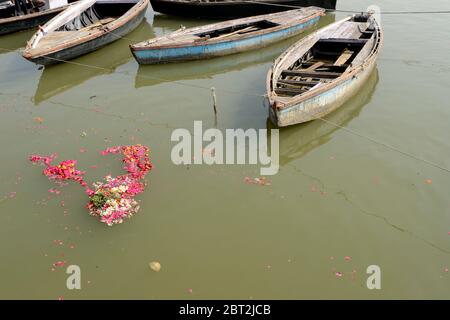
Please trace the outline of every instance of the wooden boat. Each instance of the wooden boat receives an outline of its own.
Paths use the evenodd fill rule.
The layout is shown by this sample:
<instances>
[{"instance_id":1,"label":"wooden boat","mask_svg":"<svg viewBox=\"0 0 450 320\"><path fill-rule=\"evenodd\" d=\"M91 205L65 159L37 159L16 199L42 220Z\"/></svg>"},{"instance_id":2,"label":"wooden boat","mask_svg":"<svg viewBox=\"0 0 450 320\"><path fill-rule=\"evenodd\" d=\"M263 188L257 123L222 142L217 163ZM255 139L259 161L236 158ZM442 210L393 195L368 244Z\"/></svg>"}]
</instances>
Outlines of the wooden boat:
<instances>
[{"instance_id":1,"label":"wooden boat","mask_svg":"<svg viewBox=\"0 0 450 320\"><path fill-rule=\"evenodd\" d=\"M187 29L182 28L170 34L129 46L139 64L152 64L191 60L196 60L227 55L263 47L294 36L317 23L324 14L324 9L313 7L309 7L300 9L271 14L239 19Z\"/></svg>"},{"instance_id":2,"label":"wooden boat","mask_svg":"<svg viewBox=\"0 0 450 320\"><path fill-rule=\"evenodd\" d=\"M375 67L377 58L383 41L383 35L380 25L373 15L366 13L346 18L320 30L299 41L286 51L276 60L267 77L267 88L269 103L269 118L280 127L306 122L322 117L333 111L342 105L362 87Z\"/></svg>"},{"instance_id":3,"label":"wooden boat","mask_svg":"<svg viewBox=\"0 0 450 320\"><path fill-rule=\"evenodd\" d=\"M29 5L29 10L27 14L17 15L14 4L10 1L0 3L0 35L2 35L24 30L34 28L45 23L67 8L67 4L60 6L59 4L53 5L51 0L45 0L45 5L40 7ZM68 1L69 3L75 1Z\"/></svg>"},{"instance_id":4,"label":"wooden boat","mask_svg":"<svg viewBox=\"0 0 450 320\"><path fill-rule=\"evenodd\" d=\"M150 0L153 10L165 14L188 17L213 18L235 18L266 14L284 11L293 9L293 6L300 7L316 6L328 9L336 9L336 0L247 0L159 0Z\"/></svg>"},{"instance_id":5,"label":"wooden boat","mask_svg":"<svg viewBox=\"0 0 450 320\"><path fill-rule=\"evenodd\" d=\"M142 21L149 3L148 0L82 0L72 5L46 24L36 32L28 43L23 53L25 58L35 63L45 65L52 64L73 58L96 50L101 47L121 38L136 28Z\"/></svg>"}]
</instances>

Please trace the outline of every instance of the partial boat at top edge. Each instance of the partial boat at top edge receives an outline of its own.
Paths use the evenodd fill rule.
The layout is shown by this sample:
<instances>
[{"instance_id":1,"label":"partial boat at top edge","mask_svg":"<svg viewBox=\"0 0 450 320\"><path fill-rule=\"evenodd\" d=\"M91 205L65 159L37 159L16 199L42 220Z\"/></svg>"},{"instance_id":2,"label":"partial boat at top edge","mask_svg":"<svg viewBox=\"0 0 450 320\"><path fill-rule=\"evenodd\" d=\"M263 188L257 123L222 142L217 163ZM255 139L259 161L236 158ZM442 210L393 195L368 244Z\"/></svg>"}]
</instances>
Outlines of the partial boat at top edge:
<instances>
[{"instance_id":1,"label":"partial boat at top edge","mask_svg":"<svg viewBox=\"0 0 450 320\"><path fill-rule=\"evenodd\" d=\"M149 0L154 11L165 14L179 16L195 18L210 18L215 19L247 17L257 15L267 14L295 9L295 7L303 7L314 6L326 9L335 9L337 0L247 0L158 0Z\"/></svg>"},{"instance_id":2,"label":"partial boat at top edge","mask_svg":"<svg viewBox=\"0 0 450 320\"><path fill-rule=\"evenodd\" d=\"M26 13L23 12L17 13L14 3L11 1L8 0L4 1L0 1L0 35L2 35L24 30L31 29L44 24L48 21L67 8L68 4L77 0L70 0L61 6L61 2L59 2L54 6L51 0L40 1L38 5L28 4Z\"/></svg>"}]
</instances>

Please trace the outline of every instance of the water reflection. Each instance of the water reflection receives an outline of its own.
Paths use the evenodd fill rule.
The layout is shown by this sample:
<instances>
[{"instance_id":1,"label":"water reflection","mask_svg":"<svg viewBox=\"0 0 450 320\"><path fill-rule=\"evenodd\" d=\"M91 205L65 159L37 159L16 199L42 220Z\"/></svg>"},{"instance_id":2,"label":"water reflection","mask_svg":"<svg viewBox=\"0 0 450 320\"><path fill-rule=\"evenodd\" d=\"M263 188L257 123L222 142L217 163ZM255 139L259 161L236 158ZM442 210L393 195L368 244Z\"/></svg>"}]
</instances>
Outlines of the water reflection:
<instances>
[{"instance_id":1,"label":"water reflection","mask_svg":"<svg viewBox=\"0 0 450 320\"><path fill-rule=\"evenodd\" d=\"M74 64L68 63L46 66L41 75L34 97L34 103L37 105L46 100L70 89L96 76L113 73L116 68L126 63L132 59L132 55L129 49L129 44L155 36L151 27L152 20L149 21L145 20L132 32L125 38L117 41L97 51L73 60ZM77 64L82 64L96 67L81 66Z\"/></svg>"},{"instance_id":2,"label":"water reflection","mask_svg":"<svg viewBox=\"0 0 450 320\"><path fill-rule=\"evenodd\" d=\"M212 59L179 63L174 63L159 65L140 65L135 78L135 87L138 88L169 82L180 80L207 79L211 78L216 75L234 71L242 70L251 66L255 66L272 61L291 45L306 35L335 21L335 15L329 14L322 18L317 26L298 36L272 45L268 47L239 54L231 55ZM182 20L167 16L155 16L154 29L155 34L158 36L172 32L178 29ZM193 25L185 25L190 28Z\"/></svg>"},{"instance_id":3,"label":"water reflection","mask_svg":"<svg viewBox=\"0 0 450 320\"><path fill-rule=\"evenodd\" d=\"M315 148L326 143L331 140L333 133L338 129L337 127L319 120L280 129L280 165L285 165L294 160L302 157ZM325 117L325 119L340 126L347 126L349 122L359 115L364 105L370 102L376 86L379 80L377 68L375 69L362 89L350 100L346 104L329 115ZM268 121L268 128L274 128L269 119Z\"/></svg>"}]
</instances>

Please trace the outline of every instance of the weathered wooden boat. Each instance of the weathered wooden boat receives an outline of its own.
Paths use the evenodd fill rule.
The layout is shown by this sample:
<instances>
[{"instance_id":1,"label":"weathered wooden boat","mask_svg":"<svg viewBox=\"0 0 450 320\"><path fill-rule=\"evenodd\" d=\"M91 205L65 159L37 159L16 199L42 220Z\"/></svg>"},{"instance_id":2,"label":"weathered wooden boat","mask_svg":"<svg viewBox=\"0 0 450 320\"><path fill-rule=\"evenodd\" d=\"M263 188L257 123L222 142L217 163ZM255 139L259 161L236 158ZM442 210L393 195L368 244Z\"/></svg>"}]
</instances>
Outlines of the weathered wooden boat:
<instances>
[{"instance_id":1,"label":"weathered wooden boat","mask_svg":"<svg viewBox=\"0 0 450 320\"><path fill-rule=\"evenodd\" d=\"M336 9L336 0L247 0L158 0L150 0L152 7L156 12L171 15L200 18L235 18L274 13L293 9L293 7L302 7L315 6L327 9Z\"/></svg>"},{"instance_id":2,"label":"weathered wooden boat","mask_svg":"<svg viewBox=\"0 0 450 320\"><path fill-rule=\"evenodd\" d=\"M136 28L142 21L149 3L148 0L81 0L71 6L51 20L37 31L28 43L23 53L25 58L35 63L45 65L52 64L71 59L95 50L121 38Z\"/></svg>"},{"instance_id":3,"label":"weathered wooden boat","mask_svg":"<svg viewBox=\"0 0 450 320\"><path fill-rule=\"evenodd\" d=\"M41 6L34 5L33 2L27 4L27 12L18 14L14 4L12 1L6 1L0 4L0 35L2 35L33 28L44 24L48 21L67 8L68 3L75 1L58 1L46 0L40 2Z\"/></svg>"},{"instance_id":4,"label":"weathered wooden boat","mask_svg":"<svg viewBox=\"0 0 450 320\"><path fill-rule=\"evenodd\" d=\"M269 103L269 117L277 125L281 127L310 121L324 116L341 106L363 86L375 67L377 58L382 45L383 35L380 24L371 13L365 13L346 18L320 30L299 41L286 51L276 60L267 77L267 88Z\"/></svg>"},{"instance_id":5,"label":"weathered wooden boat","mask_svg":"<svg viewBox=\"0 0 450 320\"><path fill-rule=\"evenodd\" d=\"M129 46L139 64L152 64L203 59L232 54L263 47L294 36L317 23L324 14L324 9L313 7L308 7L300 9L271 14L239 19L187 29L183 28L167 35Z\"/></svg>"}]
</instances>

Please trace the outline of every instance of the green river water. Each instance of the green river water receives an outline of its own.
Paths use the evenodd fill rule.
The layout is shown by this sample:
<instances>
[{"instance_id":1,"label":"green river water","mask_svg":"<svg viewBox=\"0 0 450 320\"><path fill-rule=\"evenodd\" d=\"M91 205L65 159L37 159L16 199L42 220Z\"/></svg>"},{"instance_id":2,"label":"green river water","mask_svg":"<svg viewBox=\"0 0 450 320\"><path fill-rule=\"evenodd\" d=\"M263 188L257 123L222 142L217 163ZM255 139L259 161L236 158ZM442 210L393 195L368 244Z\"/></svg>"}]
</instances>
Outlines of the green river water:
<instances>
[{"instance_id":1,"label":"green river water","mask_svg":"<svg viewBox=\"0 0 450 320\"><path fill-rule=\"evenodd\" d=\"M23 59L20 52L33 31L22 32L0 37L0 47L14 51L0 51L0 298L64 299L223 299L332 299L450 298L450 196L450 172L430 165L427 161L450 169L450 111L447 91L450 86L450 49L448 15L382 15L385 42L376 70L360 93L326 119L349 129L352 133L321 121L280 129L280 172L269 178L271 186L245 184L245 177L258 178L260 165L175 166L170 159L172 131L177 128L192 129L194 120L202 120L205 127L215 127L210 87L216 87L218 104L218 128L268 128L267 108L261 96L265 93L265 76L273 60L296 39L252 52L212 60L159 66L138 66L128 48L129 44L176 30L182 24L188 27L205 23L153 14L149 8L144 22L128 36L98 51L74 60L78 65L64 64L41 68ZM107 227L89 215L84 207L87 199L80 186L69 184L59 196L48 193L54 187L27 158L32 153L46 154L57 152L60 160L76 158L91 183L111 172L114 176L122 173L119 160L98 154L105 147L134 143L149 145L154 168L147 177L148 187L140 197L142 210L132 219L114 227ZM450 10L448 0L423 1L419 0L338 0L339 9L363 10L374 3L386 11ZM65 267L51 267L57 261L81 266L82 290L67 290ZM381 290L368 290L366 269L370 264L381 267ZM320 27L344 17L345 12L323 18ZM153 272L147 264L158 260L162 267L160 272ZM399 152L375 143L371 139L395 147ZM402 151L426 161L411 158Z\"/></svg>"}]
</instances>

